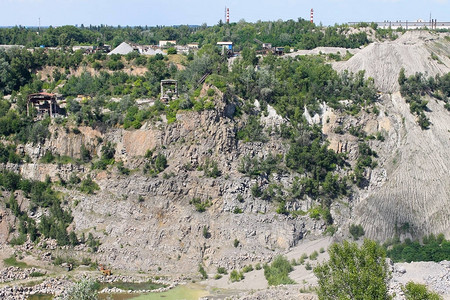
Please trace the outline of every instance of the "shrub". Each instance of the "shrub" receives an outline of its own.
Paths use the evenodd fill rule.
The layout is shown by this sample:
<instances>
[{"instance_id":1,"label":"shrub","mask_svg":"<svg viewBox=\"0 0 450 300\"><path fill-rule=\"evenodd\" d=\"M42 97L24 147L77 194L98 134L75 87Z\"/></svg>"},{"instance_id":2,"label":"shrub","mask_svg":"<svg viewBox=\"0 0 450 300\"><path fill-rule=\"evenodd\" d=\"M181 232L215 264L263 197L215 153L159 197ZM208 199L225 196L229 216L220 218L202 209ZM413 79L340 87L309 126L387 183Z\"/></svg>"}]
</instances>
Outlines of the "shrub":
<instances>
[{"instance_id":1,"label":"shrub","mask_svg":"<svg viewBox=\"0 0 450 300\"><path fill-rule=\"evenodd\" d=\"M206 226L203 227L203 233L202 231L204 238L208 238L210 237L210 233L208 231L208 227Z\"/></svg>"},{"instance_id":2,"label":"shrub","mask_svg":"<svg viewBox=\"0 0 450 300\"><path fill-rule=\"evenodd\" d=\"M426 285L415 283L410 281L406 284L405 288L403 288L404 293L407 300L441 300L442 298L441 296L436 293L432 292L431 292L427 289Z\"/></svg>"},{"instance_id":3,"label":"shrub","mask_svg":"<svg viewBox=\"0 0 450 300\"><path fill-rule=\"evenodd\" d=\"M44 163L49 164L54 162L55 161L55 157L52 153L51 151L47 151L42 157L40 161L42 162L40 163Z\"/></svg>"},{"instance_id":4,"label":"shrub","mask_svg":"<svg viewBox=\"0 0 450 300\"><path fill-rule=\"evenodd\" d=\"M171 47L167 49L167 54L172 55L177 54L177 52L176 48L172 47Z\"/></svg>"},{"instance_id":5,"label":"shrub","mask_svg":"<svg viewBox=\"0 0 450 300\"><path fill-rule=\"evenodd\" d=\"M217 273L220 274L224 274L224 275L228 274L226 269L223 267L218 267L217 269Z\"/></svg>"},{"instance_id":6,"label":"shrub","mask_svg":"<svg viewBox=\"0 0 450 300\"><path fill-rule=\"evenodd\" d=\"M218 168L218 165L216 161L213 161L209 159L207 159L203 165L202 168L206 177L209 177L216 178L221 176L221 172Z\"/></svg>"},{"instance_id":7,"label":"shrub","mask_svg":"<svg viewBox=\"0 0 450 300\"><path fill-rule=\"evenodd\" d=\"M121 160L117 165L117 168L120 174L125 175L129 175L131 171L131 170L125 167L124 168L124 164Z\"/></svg>"},{"instance_id":8,"label":"shrub","mask_svg":"<svg viewBox=\"0 0 450 300\"><path fill-rule=\"evenodd\" d=\"M253 197L257 198L261 197L263 193L262 192L260 189L259 185L256 182L253 186L252 184L251 191L251 193Z\"/></svg>"},{"instance_id":9,"label":"shrub","mask_svg":"<svg viewBox=\"0 0 450 300\"><path fill-rule=\"evenodd\" d=\"M358 240L359 238L365 234L363 227L361 225L357 225L353 224L349 227L349 233L352 235L354 240Z\"/></svg>"},{"instance_id":10,"label":"shrub","mask_svg":"<svg viewBox=\"0 0 450 300\"><path fill-rule=\"evenodd\" d=\"M65 300L78 300L80 299L85 300L94 300L98 299L97 292L98 286L97 282L90 279L84 279L79 282L67 290L66 296L65 294L63 298Z\"/></svg>"},{"instance_id":11,"label":"shrub","mask_svg":"<svg viewBox=\"0 0 450 300\"><path fill-rule=\"evenodd\" d=\"M305 269L308 270L312 270L312 267L310 263L308 261L305 266Z\"/></svg>"},{"instance_id":12,"label":"shrub","mask_svg":"<svg viewBox=\"0 0 450 300\"><path fill-rule=\"evenodd\" d=\"M251 265L246 265L242 270L243 273L247 273L253 271L253 266Z\"/></svg>"},{"instance_id":13,"label":"shrub","mask_svg":"<svg viewBox=\"0 0 450 300\"><path fill-rule=\"evenodd\" d=\"M208 276L205 270L202 265L199 265L198 270L201 275L203 279L207 279L208 277Z\"/></svg>"},{"instance_id":14,"label":"shrub","mask_svg":"<svg viewBox=\"0 0 450 300\"><path fill-rule=\"evenodd\" d=\"M93 181L90 175L91 174L89 174L86 179L84 179L81 183L80 188L79 188L81 192L88 194L93 194L96 190L100 190L100 189L97 183Z\"/></svg>"},{"instance_id":15,"label":"shrub","mask_svg":"<svg viewBox=\"0 0 450 300\"><path fill-rule=\"evenodd\" d=\"M230 281L233 282L237 282L243 280L245 278L243 273L241 272L236 271L238 270L233 270L232 272L231 270L230 277Z\"/></svg>"},{"instance_id":16,"label":"shrub","mask_svg":"<svg viewBox=\"0 0 450 300\"><path fill-rule=\"evenodd\" d=\"M240 244L239 240L235 239L233 242L234 247L237 248L239 245Z\"/></svg>"},{"instance_id":17,"label":"shrub","mask_svg":"<svg viewBox=\"0 0 450 300\"><path fill-rule=\"evenodd\" d=\"M317 259L318 255L319 255L317 251L315 251L308 257L312 260L313 260Z\"/></svg>"},{"instance_id":18,"label":"shrub","mask_svg":"<svg viewBox=\"0 0 450 300\"><path fill-rule=\"evenodd\" d=\"M238 208L240 207L235 207L233 211L234 214L239 214L243 213L242 209Z\"/></svg>"},{"instance_id":19,"label":"shrub","mask_svg":"<svg viewBox=\"0 0 450 300\"><path fill-rule=\"evenodd\" d=\"M207 211L206 210L207 208L211 206L211 202L208 200L203 201L199 198L193 198L189 203L195 206L196 211L201 212Z\"/></svg>"},{"instance_id":20,"label":"shrub","mask_svg":"<svg viewBox=\"0 0 450 300\"><path fill-rule=\"evenodd\" d=\"M292 284L296 283L287 275L294 269L289 262L284 256L278 255L270 265L264 265L264 275L267 280L269 285Z\"/></svg>"}]
</instances>

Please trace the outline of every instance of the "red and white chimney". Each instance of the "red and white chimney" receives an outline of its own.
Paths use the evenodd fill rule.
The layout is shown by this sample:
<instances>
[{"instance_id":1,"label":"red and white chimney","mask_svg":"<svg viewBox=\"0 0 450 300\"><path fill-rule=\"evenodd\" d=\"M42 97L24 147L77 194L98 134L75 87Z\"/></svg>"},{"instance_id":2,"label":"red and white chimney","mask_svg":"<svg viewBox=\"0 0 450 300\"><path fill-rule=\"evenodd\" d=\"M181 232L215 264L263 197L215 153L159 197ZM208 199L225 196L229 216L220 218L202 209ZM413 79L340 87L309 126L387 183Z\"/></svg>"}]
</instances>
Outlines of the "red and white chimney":
<instances>
[{"instance_id":1,"label":"red and white chimney","mask_svg":"<svg viewBox=\"0 0 450 300\"><path fill-rule=\"evenodd\" d=\"M310 22L313 23L313 9L312 7L310 14Z\"/></svg>"},{"instance_id":2,"label":"red and white chimney","mask_svg":"<svg viewBox=\"0 0 450 300\"><path fill-rule=\"evenodd\" d=\"M229 8L227 8L226 13L226 23L229 24L230 18L229 12Z\"/></svg>"}]
</instances>

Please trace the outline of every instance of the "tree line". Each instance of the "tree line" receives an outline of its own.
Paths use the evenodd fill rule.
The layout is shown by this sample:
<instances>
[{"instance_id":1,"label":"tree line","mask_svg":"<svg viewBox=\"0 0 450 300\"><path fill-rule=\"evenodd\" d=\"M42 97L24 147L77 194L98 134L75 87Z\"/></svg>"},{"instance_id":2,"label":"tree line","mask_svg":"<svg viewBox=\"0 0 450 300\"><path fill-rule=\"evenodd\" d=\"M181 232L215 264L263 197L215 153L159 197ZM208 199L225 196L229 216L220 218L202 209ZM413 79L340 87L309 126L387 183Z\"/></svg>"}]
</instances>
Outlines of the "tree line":
<instances>
[{"instance_id":1,"label":"tree line","mask_svg":"<svg viewBox=\"0 0 450 300\"><path fill-rule=\"evenodd\" d=\"M204 24L200 26L157 26L153 27L143 26L132 27L128 26L124 27L120 26L116 27L103 25L97 26L85 26L77 27L69 25L58 27L41 28L37 34L38 28L30 28L18 26L0 29L0 44L15 45L23 45L27 47L38 47L42 45L48 47L64 47L76 45L101 45L108 44L114 47L125 41L156 46L160 40L177 40L177 43L182 45L193 42L197 42L201 45L218 42L224 40L233 42L240 49L256 44L255 39L266 43L270 43L274 46L286 46L301 49L310 49L320 46L326 46L356 48L369 43L366 32L350 33L348 25L337 25L329 27L318 26L301 18L297 20L259 21L255 23L250 23L243 20L236 23L226 24L220 22L216 25L210 26Z\"/></svg>"}]
</instances>

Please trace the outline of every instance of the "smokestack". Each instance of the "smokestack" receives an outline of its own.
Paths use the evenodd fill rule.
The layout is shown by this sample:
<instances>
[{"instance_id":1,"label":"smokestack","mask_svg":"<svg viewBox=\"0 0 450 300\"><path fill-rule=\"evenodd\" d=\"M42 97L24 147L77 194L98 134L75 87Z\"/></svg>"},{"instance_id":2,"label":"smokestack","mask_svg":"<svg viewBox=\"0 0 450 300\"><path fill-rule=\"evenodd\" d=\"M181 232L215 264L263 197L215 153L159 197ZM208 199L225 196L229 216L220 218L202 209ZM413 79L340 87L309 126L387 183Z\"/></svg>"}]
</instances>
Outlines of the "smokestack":
<instances>
[{"instance_id":1,"label":"smokestack","mask_svg":"<svg viewBox=\"0 0 450 300\"><path fill-rule=\"evenodd\" d=\"M227 8L226 11L226 23L229 24L230 18L229 12L229 8Z\"/></svg>"},{"instance_id":2,"label":"smokestack","mask_svg":"<svg viewBox=\"0 0 450 300\"><path fill-rule=\"evenodd\" d=\"M310 18L310 22L313 23L313 8L311 9Z\"/></svg>"}]
</instances>

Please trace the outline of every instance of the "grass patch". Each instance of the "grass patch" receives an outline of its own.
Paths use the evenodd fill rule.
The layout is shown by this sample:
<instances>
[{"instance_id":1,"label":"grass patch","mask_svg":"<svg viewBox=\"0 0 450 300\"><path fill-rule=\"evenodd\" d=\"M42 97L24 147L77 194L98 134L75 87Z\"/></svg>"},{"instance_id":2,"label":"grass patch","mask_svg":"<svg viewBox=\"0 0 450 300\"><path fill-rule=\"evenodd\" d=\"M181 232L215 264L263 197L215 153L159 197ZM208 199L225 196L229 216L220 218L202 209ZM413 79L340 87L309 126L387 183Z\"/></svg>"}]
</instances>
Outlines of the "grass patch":
<instances>
[{"instance_id":1,"label":"grass patch","mask_svg":"<svg viewBox=\"0 0 450 300\"><path fill-rule=\"evenodd\" d=\"M31 267L24 262L17 261L15 256L12 256L3 260L5 265L7 266L11 266L20 268L24 269L23 268Z\"/></svg>"},{"instance_id":2,"label":"grass patch","mask_svg":"<svg viewBox=\"0 0 450 300\"><path fill-rule=\"evenodd\" d=\"M34 273L33 271L30 275L30 277L41 277L45 275L45 274L40 272L35 271Z\"/></svg>"}]
</instances>

